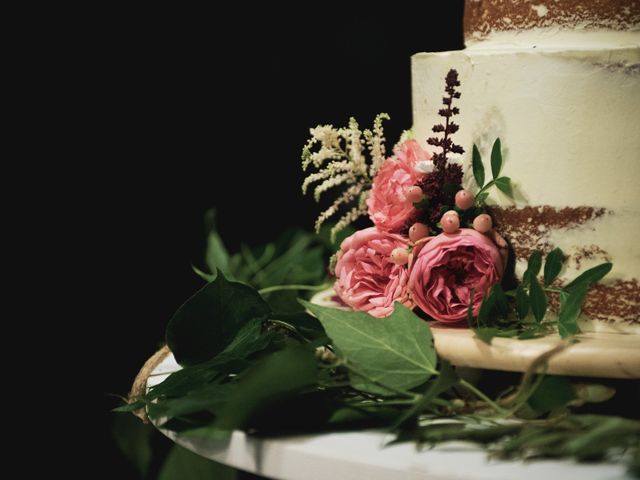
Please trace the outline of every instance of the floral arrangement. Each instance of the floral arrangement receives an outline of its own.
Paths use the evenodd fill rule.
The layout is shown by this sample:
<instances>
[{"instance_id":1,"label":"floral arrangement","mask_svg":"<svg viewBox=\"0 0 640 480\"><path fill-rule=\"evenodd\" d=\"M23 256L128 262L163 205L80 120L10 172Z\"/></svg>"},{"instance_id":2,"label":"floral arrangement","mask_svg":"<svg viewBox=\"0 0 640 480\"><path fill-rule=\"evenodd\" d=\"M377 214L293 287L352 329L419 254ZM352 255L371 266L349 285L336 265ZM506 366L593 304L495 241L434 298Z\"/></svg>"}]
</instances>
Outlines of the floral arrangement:
<instances>
[{"instance_id":1,"label":"floral arrangement","mask_svg":"<svg viewBox=\"0 0 640 480\"><path fill-rule=\"evenodd\" d=\"M348 188L317 218L316 229L350 202L356 202L339 220L331 232L336 233L366 213L374 226L356 232L343 241L332 266L336 277L334 289L341 302L353 309L379 318L392 314L396 302L426 314L428 318L445 323L468 322L482 339L488 340L495 335L535 338L557 327L563 337L578 333L577 320L588 288L609 272L612 264L605 263L586 272L565 287L552 284L562 269L563 253L557 248L547 256L543 284L537 279L542 266L541 252L534 252L529 260L529 268L519 286L508 270L509 246L495 228L486 201L493 186L508 195L512 194L511 179L501 175L503 162L500 139L495 140L491 153L491 180L485 183L485 171L479 150L474 144L472 168L478 191L474 193L462 187L463 169L457 156L465 150L452 139L460 127L453 120L460 112L455 102L461 95L457 71L450 70L445 79L445 93L439 113L444 122L433 127L434 136L426 142L440 151L430 154L406 133L394 149L392 155L386 159L382 123L389 115L381 114L375 119L373 129L361 132L356 121L351 119L347 128L337 130L328 124L311 129L311 138L303 149L302 169L317 168L303 181L303 194L314 182L316 201L329 189L343 185ZM560 297L558 319L544 321L550 302L549 296ZM370 161L366 159L365 145L370 153ZM512 287L505 291L503 283Z\"/></svg>"},{"instance_id":2,"label":"floral arrangement","mask_svg":"<svg viewBox=\"0 0 640 480\"><path fill-rule=\"evenodd\" d=\"M635 408L606 416L594 405L633 391L633 386L546 375L547 360L572 345L570 338L534 361L519 381L511 376L506 383L487 371L486 384L474 382L437 354L428 319L455 324L467 322L484 342L497 335L529 339L557 328L564 338L578 333L577 320L588 289L611 269L610 263L593 268L563 286L556 281L565 258L558 248L543 259L541 252L533 252L522 280L517 283L510 266L509 246L496 230L485 202L493 186L508 194L511 190L510 179L500 175L502 167L501 142L496 139L491 152L491 180L487 181L479 150L473 147L473 174L478 190L474 192L462 188L463 168L454 156L464 152L452 139L459 126L452 120L459 112L454 101L460 97L458 76L452 69L446 77L443 123L432 128L436 135L427 142L441 151L430 154L406 134L386 158L382 122L388 116L378 115L371 130L361 131L353 119L346 128L315 127L303 152L303 169L315 169L303 183L304 192L313 184L316 199L337 186L344 189L315 222L319 235L290 231L276 243L258 247L243 246L237 254L229 254L216 230L213 213L209 214L206 271L195 269L206 283L174 315L166 328L166 346L145 365L125 403L116 410L134 413L182 436L224 440L235 428L262 436L382 427L395 435L395 441L415 441L426 446L457 439L474 442L500 458L570 458L593 461L619 457L629 461L631 471L640 476L640 425ZM346 308L328 308L308 301L311 293L327 289L325 264L336 249L332 264L334 290ZM182 368L148 391L145 379L163 356L171 352ZM366 213L374 225L357 230L349 226ZM559 297L557 315L549 315L550 296ZM324 224L333 217L339 217L333 228Z\"/></svg>"}]
</instances>

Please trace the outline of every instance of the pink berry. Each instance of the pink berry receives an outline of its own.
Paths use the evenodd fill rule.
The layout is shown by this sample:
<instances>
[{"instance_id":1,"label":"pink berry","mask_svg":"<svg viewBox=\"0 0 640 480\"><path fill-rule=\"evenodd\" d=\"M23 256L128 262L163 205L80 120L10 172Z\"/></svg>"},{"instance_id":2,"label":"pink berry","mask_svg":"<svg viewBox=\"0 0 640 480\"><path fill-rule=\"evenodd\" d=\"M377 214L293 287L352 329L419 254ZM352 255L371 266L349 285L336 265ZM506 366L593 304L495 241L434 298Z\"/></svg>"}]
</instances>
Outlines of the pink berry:
<instances>
[{"instance_id":1,"label":"pink berry","mask_svg":"<svg viewBox=\"0 0 640 480\"><path fill-rule=\"evenodd\" d=\"M429 232L427 225L420 223L415 223L410 227L409 232L409 237L411 241L415 243L419 240L428 236Z\"/></svg>"},{"instance_id":2,"label":"pink berry","mask_svg":"<svg viewBox=\"0 0 640 480\"><path fill-rule=\"evenodd\" d=\"M398 247L394 249L391 253L390 259L393 264L399 265L403 265L407 264L409 260L408 255L407 249Z\"/></svg>"},{"instance_id":3,"label":"pink berry","mask_svg":"<svg viewBox=\"0 0 640 480\"><path fill-rule=\"evenodd\" d=\"M473 195L469 191L465 190L461 190L456 193L455 198L455 204L458 208L462 210L466 210L470 208L474 205L475 200Z\"/></svg>"},{"instance_id":4,"label":"pink berry","mask_svg":"<svg viewBox=\"0 0 640 480\"><path fill-rule=\"evenodd\" d=\"M460 226L460 220L457 212L453 211L447 211L442 217L440 221L443 231L448 234L452 234L458 231Z\"/></svg>"},{"instance_id":5,"label":"pink berry","mask_svg":"<svg viewBox=\"0 0 640 480\"><path fill-rule=\"evenodd\" d=\"M419 186L412 186L407 189L406 194L406 199L412 203L417 203L421 201L424 197L424 194L422 190Z\"/></svg>"},{"instance_id":6,"label":"pink berry","mask_svg":"<svg viewBox=\"0 0 640 480\"><path fill-rule=\"evenodd\" d=\"M486 233L490 231L493 225L492 218L487 214L480 214L475 218L473 222L473 226L475 230L481 233Z\"/></svg>"}]
</instances>

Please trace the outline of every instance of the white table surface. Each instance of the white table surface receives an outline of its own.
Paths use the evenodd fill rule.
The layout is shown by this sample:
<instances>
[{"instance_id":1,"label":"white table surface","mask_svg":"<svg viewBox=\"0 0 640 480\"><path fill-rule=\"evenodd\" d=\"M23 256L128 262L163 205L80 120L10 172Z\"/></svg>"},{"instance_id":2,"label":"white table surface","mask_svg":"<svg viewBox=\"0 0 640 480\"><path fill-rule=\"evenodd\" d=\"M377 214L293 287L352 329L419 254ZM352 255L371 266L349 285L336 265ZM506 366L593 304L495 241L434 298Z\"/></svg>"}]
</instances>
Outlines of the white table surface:
<instances>
[{"instance_id":1,"label":"white table surface","mask_svg":"<svg viewBox=\"0 0 640 480\"><path fill-rule=\"evenodd\" d=\"M202 456L233 467L275 479L288 480L395 480L399 479L444 480L611 480L630 479L624 463L579 464L571 461L557 461L549 460L530 462L489 460L485 451L471 444L459 442L443 444L430 450L418 451L412 442L388 446L383 445L392 437L381 432L370 431L338 433L270 439L258 439L236 430L228 441L217 441L184 437L161 429L163 433L180 445ZM160 383L169 373L180 369L171 354L154 371L147 382L147 387Z\"/></svg>"}]
</instances>

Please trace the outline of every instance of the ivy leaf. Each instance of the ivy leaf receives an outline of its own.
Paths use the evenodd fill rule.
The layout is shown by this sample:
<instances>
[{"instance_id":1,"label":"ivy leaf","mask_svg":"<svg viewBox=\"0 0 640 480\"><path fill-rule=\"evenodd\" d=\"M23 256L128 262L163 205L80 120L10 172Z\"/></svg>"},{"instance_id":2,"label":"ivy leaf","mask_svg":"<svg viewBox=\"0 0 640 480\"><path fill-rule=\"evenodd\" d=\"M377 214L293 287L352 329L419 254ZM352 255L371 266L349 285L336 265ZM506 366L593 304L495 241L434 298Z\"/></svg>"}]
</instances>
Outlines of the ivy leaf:
<instances>
[{"instance_id":1,"label":"ivy leaf","mask_svg":"<svg viewBox=\"0 0 640 480\"><path fill-rule=\"evenodd\" d=\"M547 255L545 262L544 271L544 285L549 286L557 277L561 270L564 259L564 254L560 248L556 248Z\"/></svg>"},{"instance_id":2,"label":"ivy leaf","mask_svg":"<svg viewBox=\"0 0 640 480\"><path fill-rule=\"evenodd\" d=\"M320 320L337 351L338 355L346 362L347 367L352 366L351 381L354 388L374 393L387 394L391 392L383 386L395 389L406 390L420 385L436 372L437 358L430 329L426 322L400 303L395 304L394 312L388 318L375 318L365 313L339 310L316 305L300 300L303 305Z\"/></svg>"},{"instance_id":3,"label":"ivy leaf","mask_svg":"<svg viewBox=\"0 0 640 480\"><path fill-rule=\"evenodd\" d=\"M507 195L511 197L513 194L511 182L511 179L508 177L501 177L495 180L495 182L497 188Z\"/></svg>"},{"instance_id":4,"label":"ivy leaf","mask_svg":"<svg viewBox=\"0 0 640 480\"><path fill-rule=\"evenodd\" d=\"M547 308L547 299L545 294L536 277L531 275L530 296L531 308L534 316L537 322L541 322L545 315Z\"/></svg>"},{"instance_id":5,"label":"ivy leaf","mask_svg":"<svg viewBox=\"0 0 640 480\"><path fill-rule=\"evenodd\" d=\"M216 279L206 285L177 310L167 326L166 340L176 359L182 365L191 365L206 361L214 357L226 347L245 324L253 319L265 320L270 312L269 307L254 289L246 285L228 281L222 273L218 272Z\"/></svg>"},{"instance_id":6,"label":"ivy leaf","mask_svg":"<svg viewBox=\"0 0 640 480\"><path fill-rule=\"evenodd\" d=\"M612 263L607 262L592 268L584 272L564 287L564 290L569 291L580 289L584 285L590 286L605 277L612 269Z\"/></svg>"},{"instance_id":7,"label":"ivy leaf","mask_svg":"<svg viewBox=\"0 0 640 480\"><path fill-rule=\"evenodd\" d=\"M476 145L474 143L473 147L472 160L472 166L474 178L478 186L481 188L484 186L485 178L485 172L480 153Z\"/></svg>"},{"instance_id":8,"label":"ivy leaf","mask_svg":"<svg viewBox=\"0 0 640 480\"><path fill-rule=\"evenodd\" d=\"M499 138L497 138L494 143L492 147L491 156L491 166L493 179L496 180L498 179L502 166L502 161L501 142Z\"/></svg>"},{"instance_id":9,"label":"ivy leaf","mask_svg":"<svg viewBox=\"0 0 640 480\"><path fill-rule=\"evenodd\" d=\"M580 283L566 295L561 295L561 305L558 320L558 328L560 336L564 338L570 336L577 334L579 331L577 320L581 312L582 306L586 298L589 286L585 283Z\"/></svg>"},{"instance_id":10,"label":"ivy leaf","mask_svg":"<svg viewBox=\"0 0 640 480\"><path fill-rule=\"evenodd\" d=\"M518 316L523 321L527 316L530 309L530 301L529 296L526 291L523 282L517 286L515 297L516 305L516 309Z\"/></svg>"},{"instance_id":11,"label":"ivy leaf","mask_svg":"<svg viewBox=\"0 0 640 480\"><path fill-rule=\"evenodd\" d=\"M244 372L237 378L234 390L229 395L228 400L220 411L214 426L216 429L229 431L238 428L246 428L254 417L266 410L269 406L315 385L317 380L317 363L313 351L299 346L278 351L260 360Z\"/></svg>"}]
</instances>

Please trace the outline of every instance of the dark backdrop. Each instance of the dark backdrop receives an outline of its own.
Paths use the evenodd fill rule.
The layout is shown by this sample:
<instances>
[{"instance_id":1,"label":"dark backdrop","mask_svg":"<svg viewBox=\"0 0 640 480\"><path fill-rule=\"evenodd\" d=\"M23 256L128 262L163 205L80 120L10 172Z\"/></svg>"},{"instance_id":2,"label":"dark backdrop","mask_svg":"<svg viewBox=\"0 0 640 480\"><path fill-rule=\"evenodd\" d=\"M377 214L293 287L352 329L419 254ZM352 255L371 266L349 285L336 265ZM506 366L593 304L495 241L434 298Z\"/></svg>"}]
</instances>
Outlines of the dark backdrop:
<instances>
[{"instance_id":1,"label":"dark backdrop","mask_svg":"<svg viewBox=\"0 0 640 480\"><path fill-rule=\"evenodd\" d=\"M98 198L98 228L88 245L102 281L94 305L99 321L85 328L105 350L100 354L104 383L97 386L101 437L108 440L111 417L107 412L116 402L107 393L125 394L138 368L162 341L164 326L177 307L201 285L189 265L200 264L204 246L203 213L212 206L218 209L220 231L233 251L242 240L254 245L273 238L285 227L293 225L311 229L318 210L312 200L301 196L300 152L311 127L321 123L345 124L351 114L367 126L381 110L392 115L386 127L388 143L394 143L401 131L411 126L410 57L414 52L462 49L462 1L421 2L421 7L390 3L382 9L332 9L321 2L305 10L282 6L234 7L227 12L151 11L133 15L121 11L89 54L95 68L91 79L96 86L88 95L99 132L88 153L98 166L87 178L88 186ZM114 475L129 471L114 446L107 441L101 464Z\"/></svg>"}]
</instances>

